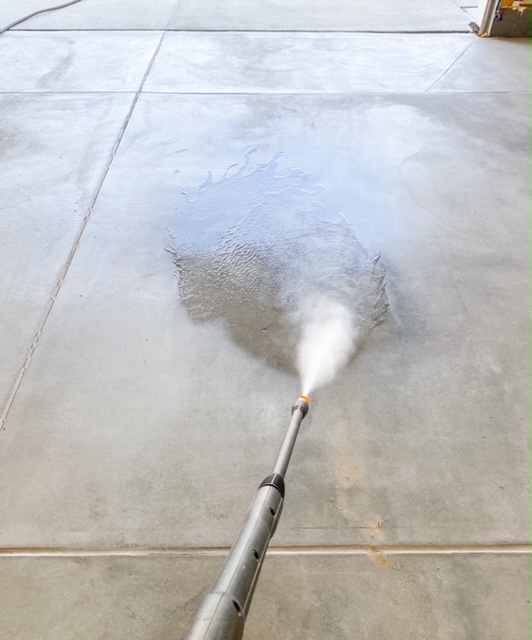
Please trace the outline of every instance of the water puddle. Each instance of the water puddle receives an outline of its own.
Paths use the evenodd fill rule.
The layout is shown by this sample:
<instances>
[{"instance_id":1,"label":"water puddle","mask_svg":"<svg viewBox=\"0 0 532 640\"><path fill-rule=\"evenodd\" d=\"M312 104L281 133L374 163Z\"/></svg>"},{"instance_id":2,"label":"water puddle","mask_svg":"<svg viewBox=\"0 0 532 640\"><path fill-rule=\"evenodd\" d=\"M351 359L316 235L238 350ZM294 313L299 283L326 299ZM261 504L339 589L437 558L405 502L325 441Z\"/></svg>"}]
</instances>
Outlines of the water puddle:
<instances>
[{"instance_id":1,"label":"water puddle","mask_svg":"<svg viewBox=\"0 0 532 640\"><path fill-rule=\"evenodd\" d=\"M213 180L211 176L192 193L186 194L179 208L174 246L180 296L193 322L224 320L233 340L251 354L264 360L272 366L292 372L296 371L297 346L301 337L305 317L313 306L326 300L338 302L346 308L356 326L357 343L362 342L371 329L381 321L386 310L385 273L377 256L370 257L358 240L352 226L341 215L336 218L319 203L319 194L324 190L300 169L283 168L280 153L266 163L253 165L251 151L242 164L229 167L221 179Z\"/></svg>"}]
</instances>

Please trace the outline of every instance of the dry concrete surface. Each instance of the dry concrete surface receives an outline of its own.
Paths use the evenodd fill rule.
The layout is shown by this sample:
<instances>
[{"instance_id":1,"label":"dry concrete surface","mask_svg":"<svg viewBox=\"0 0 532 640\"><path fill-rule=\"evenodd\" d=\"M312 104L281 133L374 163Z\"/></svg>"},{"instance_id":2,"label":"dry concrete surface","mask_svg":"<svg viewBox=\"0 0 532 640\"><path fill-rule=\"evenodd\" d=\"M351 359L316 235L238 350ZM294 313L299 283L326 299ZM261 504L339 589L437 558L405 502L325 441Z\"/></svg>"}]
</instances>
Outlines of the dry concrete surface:
<instances>
[{"instance_id":1,"label":"dry concrete surface","mask_svg":"<svg viewBox=\"0 0 532 640\"><path fill-rule=\"evenodd\" d=\"M232 164L266 163L279 151L278 171L298 168L322 189L316 196L327 215L343 214L370 253L380 252L388 283L389 314L334 383L317 392L289 468L283 517L268 554L246 628L246 639L521 640L530 637L529 336L530 41L480 39L468 32L466 11L450 0L368 3L350 2L163 0L84 0L72 7L41 15L0 36L0 429L0 637L12 640L179 639L235 537L257 484L269 471L300 385L295 375L256 358L233 339L224 321L193 322L179 296L172 253L186 192L193 195L209 171L216 182ZM27 0L0 4L0 27L47 3Z\"/></svg>"}]
</instances>

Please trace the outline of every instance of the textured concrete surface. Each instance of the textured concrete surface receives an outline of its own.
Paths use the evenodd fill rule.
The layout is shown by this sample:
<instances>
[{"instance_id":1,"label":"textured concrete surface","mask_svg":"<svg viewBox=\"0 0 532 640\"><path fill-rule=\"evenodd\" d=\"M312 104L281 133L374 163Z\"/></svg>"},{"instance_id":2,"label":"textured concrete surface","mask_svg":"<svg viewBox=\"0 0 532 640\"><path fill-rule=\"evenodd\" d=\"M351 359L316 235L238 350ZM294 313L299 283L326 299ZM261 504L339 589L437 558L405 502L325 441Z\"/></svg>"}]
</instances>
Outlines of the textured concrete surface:
<instances>
[{"instance_id":1,"label":"textured concrete surface","mask_svg":"<svg viewBox=\"0 0 532 640\"><path fill-rule=\"evenodd\" d=\"M171 27L182 29L213 30L324 31L373 31L382 32L405 31L469 31L467 15L451 0L441 0L436 3L428 3L421 0L386 0L377 6L373 3L352 2L348 0L317 0L310 5L304 0L292 0L285 2L278 0L230 0L222 4L214 4L206 0L182 0L170 23Z\"/></svg>"},{"instance_id":2,"label":"textured concrete surface","mask_svg":"<svg viewBox=\"0 0 532 640\"><path fill-rule=\"evenodd\" d=\"M95 30L162 29L166 28L171 17L176 10L177 6L176 0L122 0L83 0L78 3L57 12L49 12L35 17L19 25L16 29L25 30L36 30L47 29L51 30L86 29ZM24 16L34 12L55 5L44 0L20 0L15 4L3 3L0 7L0 25L6 25ZM63 3L57 1L56 5Z\"/></svg>"},{"instance_id":3,"label":"textured concrete surface","mask_svg":"<svg viewBox=\"0 0 532 640\"><path fill-rule=\"evenodd\" d=\"M133 96L109 94L97 95L64 95L31 96L16 94L0 94L0 177L2 194L1 225L2 250L0 276L0 333L1 337L0 380L0 395L3 410L13 390L31 345L45 318L51 299L75 245L85 217L96 195L121 127L125 121Z\"/></svg>"},{"instance_id":4,"label":"textured concrete surface","mask_svg":"<svg viewBox=\"0 0 532 640\"><path fill-rule=\"evenodd\" d=\"M376 638L387 640L423 638L499 640L500 636L525 640L530 620L529 568L518 555L499 554L435 555L411 556L374 553L366 555L268 555L249 618L245 638L252 640L271 638L321 640L325 638L348 640L355 638ZM222 557L188 556L168 554L131 557L76 557L4 558L0 564L0 582L6 587L0 617L0 624L6 638L76 639L88 637L145 640L162 640L181 637L208 583L214 578ZM19 615L22 603L33 615Z\"/></svg>"},{"instance_id":5,"label":"textured concrete surface","mask_svg":"<svg viewBox=\"0 0 532 640\"><path fill-rule=\"evenodd\" d=\"M154 0L148 3L142 0L91 0L81 2L60 12L52 12L35 17L16 28L21 29L148 29L168 28L182 30L321 31L373 31L384 32L455 31L468 32L469 16L452 0L441 0L429 3L423 0L382 0L377 9L373 3L354 2L350 0L321 0L313 2L310 10L305 0L290 0L284 3L279 0L258 1L230 0L223 3L213 3L208 0ZM26 0L13 6L0 7L0 24L13 21L27 13L50 6L42 0Z\"/></svg>"},{"instance_id":6,"label":"textured concrete surface","mask_svg":"<svg viewBox=\"0 0 532 640\"><path fill-rule=\"evenodd\" d=\"M66 32L44 33L29 32L25 33L5 33L0 42L0 52L4 71L0 80L0 92L102 92L137 91L162 35L158 32L139 33L107 32Z\"/></svg>"},{"instance_id":7,"label":"textured concrete surface","mask_svg":"<svg viewBox=\"0 0 532 640\"><path fill-rule=\"evenodd\" d=\"M287 423L289 406L300 387L294 375L267 366L233 342L222 323L193 324L179 299L171 254L165 251L179 232L175 214L211 170L215 180L254 147L253 163L265 162L280 150L279 171L299 167L324 188L317 197L328 216L343 212L369 251L380 251L389 277L390 314L335 383L317 393L289 470L285 511L252 608L247 638L521 638L529 637L529 255L529 71L525 62L530 43L477 40L473 35L264 34L86 33L78 21L63 32L15 32L0 37L2 133L1 184L2 281L0 394L4 419L0 439L0 636L19 639L180 637L237 531L255 487L269 469ZM113 3L114 27L133 30L131 15ZM167 3L168 12L177 15L184 5Z\"/></svg>"},{"instance_id":8,"label":"textured concrete surface","mask_svg":"<svg viewBox=\"0 0 532 640\"><path fill-rule=\"evenodd\" d=\"M434 88L439 91L462 92L487 91L530 92L530 75L525 72L525 68L529 66L530 48L530 39L513 38L507 39L492 39L476 38L471 46Z\"/></svg>"},{"instance_id":9,"label":"textured concrete surface","mask_svg":"<svg viewBox=\"0 0 532 640\"><path fill-rule=\"evenodd\" d=\"M390 35L384 40L378 34L246 34L228 33L220 34L170 33L166 36L145 86L146 91L174 92L237 93L373 93L379 92L420 93L429 89L458 57L471 45L472 36L464 34L441 34Z\"/></svg>"}]
</instances>

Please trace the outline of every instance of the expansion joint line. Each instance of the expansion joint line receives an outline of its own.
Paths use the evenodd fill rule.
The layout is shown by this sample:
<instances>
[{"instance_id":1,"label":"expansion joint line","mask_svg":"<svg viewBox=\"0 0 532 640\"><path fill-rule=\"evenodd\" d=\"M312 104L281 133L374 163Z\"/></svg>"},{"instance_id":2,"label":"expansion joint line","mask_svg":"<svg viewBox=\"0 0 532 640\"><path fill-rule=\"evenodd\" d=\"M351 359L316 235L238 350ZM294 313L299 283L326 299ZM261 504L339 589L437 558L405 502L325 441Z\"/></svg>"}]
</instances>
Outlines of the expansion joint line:
<instances>
[{"instance_id":1,"label":"expansion joint line","mask_svg":"<svg viewBox=\"0 0 532 640\"><path fill-rule=\"evenodd\" d=\"M475 35L470 42L458 56L449 64L447 68L443 70L430 86L426 89L425 94L429 94L445 77L458 62L469 50L475 43L477 39Z\"/></svg>"},{"instance_id":2,"label":"expansion joint line","mask_svg":"<svg viewBox=\"0 0 532 640\"><path fill-rule=\"evenodd\" d=\"M525 543L514 544L484 544L440 545L421 544L417 545L328 545L306 546L278 546L270 547L267 552L267 556L367 556L384 555L388 556L429 555L433 556L450 555L531 555L532 545ZM162 547L76 548L63 547L15 548L0 548L0 559L10 557L144 557L148 556L191 557L225 557L230 551L229 547L182 547Z\"/></svg>"},{"instance_id":3,"label":"expansion joint line","mask_svg":"<svg viewBox=\"0 0 532 640\"><path fill-rule=\"evenodd\" d=\"M37 347L43 331L63 285L88 223L91 217L103 186L124 136L146 81L161 47L164 38L168 29L168 25L161 36L132 101L123 123L120 129L96 189L67 258L58 278L46 307L42 318L11 391L0 417L0 432L5 430L7 420L17 394L30 363L32 357Z\"/></svg>"}]
</instances>

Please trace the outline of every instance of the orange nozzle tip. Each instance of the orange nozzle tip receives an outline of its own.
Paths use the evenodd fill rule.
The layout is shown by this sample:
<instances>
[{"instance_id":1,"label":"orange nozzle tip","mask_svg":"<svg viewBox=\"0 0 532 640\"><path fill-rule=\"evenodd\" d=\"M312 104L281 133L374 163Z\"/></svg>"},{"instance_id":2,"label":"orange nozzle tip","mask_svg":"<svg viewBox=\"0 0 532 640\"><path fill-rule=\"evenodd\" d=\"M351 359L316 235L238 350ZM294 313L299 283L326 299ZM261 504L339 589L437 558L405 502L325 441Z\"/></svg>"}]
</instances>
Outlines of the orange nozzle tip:
<instances>
[{"instance_id":1,"label":"orange nozzle tip","mask_svg":"<svg viewBox=\"0 0 532 640\"><path fill-rule=\"evenodd\" d=\"M305 395L302 395L299 397L306 401L310 406L311 402L311 401L309 397Z\"/></svg>"}]
</instances>

